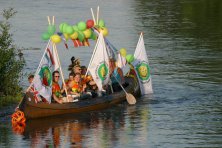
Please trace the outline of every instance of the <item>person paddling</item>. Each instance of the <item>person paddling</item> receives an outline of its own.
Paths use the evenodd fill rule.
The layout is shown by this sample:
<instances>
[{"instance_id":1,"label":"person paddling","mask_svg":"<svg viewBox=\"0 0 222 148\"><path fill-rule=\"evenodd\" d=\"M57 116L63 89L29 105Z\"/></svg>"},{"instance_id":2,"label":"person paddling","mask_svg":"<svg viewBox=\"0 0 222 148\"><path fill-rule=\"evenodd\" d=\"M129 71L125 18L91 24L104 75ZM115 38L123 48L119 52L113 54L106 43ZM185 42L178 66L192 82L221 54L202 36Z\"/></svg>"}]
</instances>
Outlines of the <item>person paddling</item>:
<instances>
[{"instance_id":1,"label":"person paddling","mask_svg":"<svg viewBox=\"0 0 222 148\"><path fill-rule=\"evenodd\" d=\"M115 92L122 89L120 88L122 87L120 87L118 82L120 82L120 84L124 84L125 81L124 78L123 74L122 69L116 66L115 61L114 59L110 59L109 63L110 71L110 77L112 84L113 91Z\"/></svg>"}]
</instances>

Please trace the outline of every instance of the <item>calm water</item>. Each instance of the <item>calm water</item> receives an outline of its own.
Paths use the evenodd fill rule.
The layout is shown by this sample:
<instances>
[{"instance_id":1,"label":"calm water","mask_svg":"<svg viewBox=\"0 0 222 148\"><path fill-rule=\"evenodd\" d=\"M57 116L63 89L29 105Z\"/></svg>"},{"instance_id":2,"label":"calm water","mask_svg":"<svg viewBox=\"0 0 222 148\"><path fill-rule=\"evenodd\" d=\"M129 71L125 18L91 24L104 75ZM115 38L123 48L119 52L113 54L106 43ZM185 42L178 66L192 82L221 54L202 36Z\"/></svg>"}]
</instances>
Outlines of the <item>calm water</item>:
<instances>
[{"instance_id":1,"label":"calm water","mask_svg":"<svg viewBox=\"0 0 222 148\"><path fill-rule=\"evenodd\" d=\"M154 93L152 96L145 96L134 106L130 106L126 103L121 104L112 108L101 111L76 115L69 115L31 121L27 123L25 130L23 134L17 134L12 131L11 124L9 116L0 117L0 147L42 147L46 146L57 147L163 147L222 147L222 27L222 0L123 0L117 1L99 0L95 1L65 0L61 1L57 0L51 1L40 0L36 1L22 0L18 1L14 0L0 0L0 11L4 8L13 7L18 11L17 15L12 19L14 39L16 43L19 47L30 48L41 48L41 50L26 50L24 53L27 63L25 71L30 72L34 72L37 66L45 45L47 44L40 39L41 33L45 31L47 26L47 15L55 15L57 25L62 22L74 23L91 18L90 7L95 8L100 4L101 16L105 20L110 32L109 39L118 49L125 47L129 53L133 53L139 36L138 34L141 30L145 33L144 38L149 58L152 74ZM66 70L71 54L80 57L83 64L88 64L94 43L90 48L73 48L69 42L70 50L65 50L61 44L58 48L61 56L62 64L66 77L68 73ZM28 84L24 83L24 87Z\"/></svg>"}]
</instances>

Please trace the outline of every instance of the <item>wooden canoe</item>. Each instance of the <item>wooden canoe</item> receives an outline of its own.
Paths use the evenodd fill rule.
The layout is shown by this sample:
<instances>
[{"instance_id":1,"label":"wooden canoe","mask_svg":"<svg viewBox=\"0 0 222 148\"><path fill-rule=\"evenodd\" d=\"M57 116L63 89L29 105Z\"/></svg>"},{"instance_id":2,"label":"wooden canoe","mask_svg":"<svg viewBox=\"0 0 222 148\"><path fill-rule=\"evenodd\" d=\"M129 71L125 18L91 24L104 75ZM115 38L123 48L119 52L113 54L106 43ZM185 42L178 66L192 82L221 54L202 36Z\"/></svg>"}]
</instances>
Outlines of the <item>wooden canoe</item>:
<instances>
[{"instance_id":1,"label":"wooden canoe","mask_svg":"<svg viewBox=\"0 0 222 148\"><path fill-rule=\"evenodd\" d=\"M49 116L65 114L70 113L75 113L86 112L96 110L104 109L109 107L115 104L122 103L120 102L126 101L126 96L123 90L122 90L118 92L114 92L113 94L107 95L100 97L83 100L79 100L78 102L72 102L60 104L56 103L51 103L51 104L40 102L41 103L36 103L33 101L28 101L28 97L33 98L33 96L31 93L27 93L24 97L19 107L21 111L23 111L25 115L26 119L40 118ZM140 95L140 90L138 82L133 78L125 78L126 82L129 84L125 89L127 92L133 94L137 99ZM33 100L35 99L30 99Z\"/></svg>"}]
</instances>

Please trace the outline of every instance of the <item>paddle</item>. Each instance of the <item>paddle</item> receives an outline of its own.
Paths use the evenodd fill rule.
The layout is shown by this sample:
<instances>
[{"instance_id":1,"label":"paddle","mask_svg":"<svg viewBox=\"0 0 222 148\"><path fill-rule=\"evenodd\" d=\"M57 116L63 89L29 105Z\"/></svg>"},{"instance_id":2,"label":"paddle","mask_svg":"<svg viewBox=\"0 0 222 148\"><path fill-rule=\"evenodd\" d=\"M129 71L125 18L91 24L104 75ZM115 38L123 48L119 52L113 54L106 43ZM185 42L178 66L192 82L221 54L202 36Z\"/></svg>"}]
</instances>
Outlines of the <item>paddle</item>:
<instances>
[{"instance_id":1,"label":"paddle","mask_svg":"<svg viewBox=\"0 0 222 148\"><path fill-rule=\"evenodd\" d=\"M136 103L136 99L135 98L131 93L127 93L123 86L121 84L116 77L112 74L113 76L119 84L125 93L126 94L126 98L128 103L131 104L131 105Z\"/></svg>"}]
</instances>

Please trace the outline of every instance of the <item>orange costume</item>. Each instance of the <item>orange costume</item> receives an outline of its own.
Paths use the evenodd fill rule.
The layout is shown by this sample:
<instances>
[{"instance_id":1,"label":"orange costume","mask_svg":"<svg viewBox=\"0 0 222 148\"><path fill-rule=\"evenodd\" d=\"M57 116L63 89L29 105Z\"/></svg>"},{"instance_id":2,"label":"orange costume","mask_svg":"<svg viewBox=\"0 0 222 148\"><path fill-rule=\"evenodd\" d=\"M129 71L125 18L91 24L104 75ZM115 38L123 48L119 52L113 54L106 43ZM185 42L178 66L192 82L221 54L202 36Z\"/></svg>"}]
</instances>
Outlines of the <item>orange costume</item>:
<instances>
[{"instance_id":1,"label":"orange costume","mask_svg":"<svg viewBox=\"0 0 222 148\"><path fill-rule=\"evenodd\" d=\"M81 88L80 84L79 84L75 82L74 83L72 88L72 92L79 93L81 92Z\"/></svg>"},{"instance_id":2,"label":"orange costume","mask_svg":"<svg viewBox=\"0 0 222 148\"><path fill-rule=\"evenodd\" d=\"M90 76L81 75L83 85L84 84L85 84L92 80L92 77Z\"/></svg>"},{"instance_id":3,"label":"orange costume","mask_svg":"<svg viewBox=\"0 0 222 148\"><path fill-rule=\"evenodd\" d=\"M53 93L57 96L55 97L60 97L61 95L61 91L60 87L58 83L53 82L52 85L52 93Z\"/></svg>"}]
</instances>

